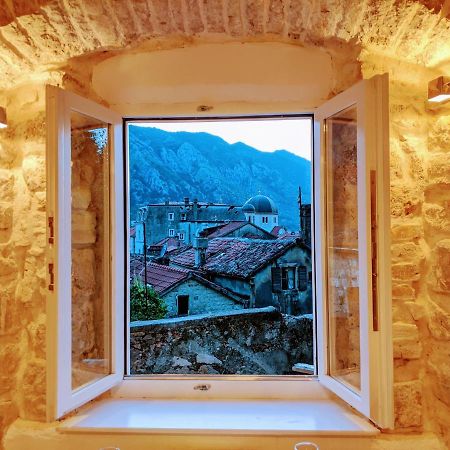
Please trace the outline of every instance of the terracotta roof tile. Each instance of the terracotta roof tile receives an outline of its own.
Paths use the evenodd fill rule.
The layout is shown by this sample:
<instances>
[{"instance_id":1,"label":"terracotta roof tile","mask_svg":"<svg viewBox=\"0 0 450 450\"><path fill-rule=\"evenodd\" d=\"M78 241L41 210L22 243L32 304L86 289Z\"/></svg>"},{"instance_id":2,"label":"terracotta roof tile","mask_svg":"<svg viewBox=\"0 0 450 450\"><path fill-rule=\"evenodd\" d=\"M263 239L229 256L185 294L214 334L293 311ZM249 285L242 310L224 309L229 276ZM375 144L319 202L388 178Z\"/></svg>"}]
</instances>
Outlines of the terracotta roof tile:
<instances>
[{"instance_id":1,"label":"terracotta roof tile","mask_svg":"<svg viewBox=\"0 0 450 450\"><path fill-rule=\"evenodd\" d=\"M274 240L251 239L241 238L217 238L209 241L206 256L206 263L199 268L202 272L220 274L242 278L247 278L291 247L295 245L303 245L299 240L294 237L292 239ZM195 256L194 249L190 248L172 259L173 263L184 267L195 268Z\"/></svg>"}]
</instances>

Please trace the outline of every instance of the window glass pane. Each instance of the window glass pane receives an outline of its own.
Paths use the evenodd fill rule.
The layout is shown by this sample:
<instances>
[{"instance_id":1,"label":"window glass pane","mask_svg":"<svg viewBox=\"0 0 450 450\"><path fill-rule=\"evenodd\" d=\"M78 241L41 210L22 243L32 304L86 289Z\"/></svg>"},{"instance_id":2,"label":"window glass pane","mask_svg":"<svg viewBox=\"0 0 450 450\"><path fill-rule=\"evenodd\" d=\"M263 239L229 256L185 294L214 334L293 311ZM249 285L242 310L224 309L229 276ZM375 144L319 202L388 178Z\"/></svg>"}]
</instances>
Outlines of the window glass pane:
<instances>
[{"instance_id":1,"label":"window glass pane","mask_svg":"<svg viewBox=\"0 0 450 450\"><path fill-rule=\"evenodd\" d=\"M129 300L130 322L130 374L245 375L292 375L304 373L305 365L313 365L313 318L312 279L304 279L300 290L297 270L302 267L311 272L311 147L312 117L252 118L245 119L137 121L128 122L126 129L129 154L130 256L130 291Z\"/></svg>"},{"instance_id":2,"label":"window glass pane","mask_svg":"<svg viewBox=\"0 0 450 450\"><path fill-rule=\"evenodd\" d=\"M327 259L328 271L327 276L329 344L329 374L356 391L360 390L360 337L359 304L358 253L358 218L357 195L357 115L356 106L352 106L327 119L326 149L327 203Z\"/></svg>"},{"instance_id":3,"label":"window glass pane","mask_svg":"<svg viewBox=\"0 0 450 450\"><path fill-rule=\"evenodd\" d=\"M71 205L72 219L71 255L72 261L72 389L76 389L105 376L110 373L109 310L110 295L109 238L109 216L110 212L109 195L109 125L72 111L71 118L71 171L72 201Z\"/></svg>"}]
</instances>

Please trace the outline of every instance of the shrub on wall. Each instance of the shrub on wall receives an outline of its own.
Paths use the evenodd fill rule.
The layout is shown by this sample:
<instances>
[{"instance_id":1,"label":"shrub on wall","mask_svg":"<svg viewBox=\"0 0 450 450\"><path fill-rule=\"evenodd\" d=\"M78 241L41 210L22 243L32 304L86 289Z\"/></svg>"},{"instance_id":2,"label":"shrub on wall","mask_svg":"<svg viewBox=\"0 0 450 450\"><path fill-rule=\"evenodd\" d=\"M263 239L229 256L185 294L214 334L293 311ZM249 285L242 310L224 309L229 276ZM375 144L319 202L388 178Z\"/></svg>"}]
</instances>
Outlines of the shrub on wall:
<instances>
[{"instance_id":1,"label":"shrub on wall","mask_svg":"<svg viewBox=\"0 0 450 450\"><path fill-rule=\"evenodd\" d=\"M167 313L167 307L165 303L151 287L147 287L147 290L143 282L137 279L132 282L130 293L130 316L131 321L146 320L152 320L161 319L165 317Z\"/></svg>"}]
</instances>

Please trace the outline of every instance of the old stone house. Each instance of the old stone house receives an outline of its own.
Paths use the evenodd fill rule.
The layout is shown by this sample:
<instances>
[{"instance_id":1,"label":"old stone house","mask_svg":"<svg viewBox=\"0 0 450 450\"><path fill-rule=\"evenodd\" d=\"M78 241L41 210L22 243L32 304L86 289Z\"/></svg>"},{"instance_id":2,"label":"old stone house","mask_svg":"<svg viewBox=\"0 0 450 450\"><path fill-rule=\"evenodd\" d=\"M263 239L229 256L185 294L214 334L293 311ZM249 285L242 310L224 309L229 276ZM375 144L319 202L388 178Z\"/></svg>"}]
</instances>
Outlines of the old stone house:
<instances>
[{"instance_id":1,"label":"old stone house","mask_svg":"<svg viewBox=\"0 0 450 450\"><path fill-rule=\"evenodd\" d=\"M198 236L212 239L220 237L236 237L251 238L271 240L276 238L272 234L257 226L252 223L245 221L232 221L227 223L212 227L205 228Z\"/></svg>"},{"instance_id":2,"label":"old stone house","mask_svg":"<svg viewBox=\"0 0 450 450\"><path fill-rule=\"evenodd\" d=\"M148 285L152 287L159 296L165 303L168 309L166 318L192 315L220 313L228 311L244 309L246 303L239 296L189 270L166 266L155 263L148 263L146 267L146 277L145 279L143 264L140 265L140 270L134 271L134 277L138 277L142 281L147 280Z\"/></svg>"},{"instance_id":3,"label":"old stone house","mask_svg":"<svg viewBox=\"0 0 450 450\"><path fill-rule=\"evenodd\" d=\"M221 286L241 297L252 308L274 306L283 313L295 315L308 313L312 313L311 264L311 252L301 239L294 237L285 239L271 240L236 238L215 238L207 241L205 246L196 244L191 248L171 258L170 262L172 266L188 268L196 271Z\"/></svg>"},{"instance_id":4,"label":"old stone house","mask_svg":"<svg viewBox=\"0 0 450 450\"><path fill-rule=\"evenodd\" d=\"M8 0L0 3L0 105L6 107L8 127L0 130L0 436L5 450L99 448L110 446L143 448L148 444L133 433L123 436L57 433L55 423L44 424L52 406L52 381L48 375L54 358L46 338L54 328L48 255L53 235L49 204L54 188L52 173L47 172L47 124L45 84L53 84L112 108L122 116L187 116L284 113L311 110L363 79L388 72L389 76L390 181L387 189L391 223L382 230L392 237L392 275L387 277L392 284L393 395L395 422L392 430L367 437L317 436L321 449L349 448L398 449L425 448L442 450L450 445L449 344L450 340L449 271L449 179L450 113L448 105L428 103L427 82L450 73L450 8L447 0L374 1L222 0L195 1L191 0L105 1ZM298 439L282 433L276 436L182 436L153 435L153 446L163 448L182 444L185 448L293 448ZM83 231L93 226L86 213Z\"/></svg>"},{"instance_id":5,"label":"old stone house","mask_svg":"<svg viewBox=\"0 0 450 450\"><path fill-rule=\"evenodd\" d=\"M137 219L135 223L136 235L135 249L137 254L143 254L144 238L144 222L145 224L146 241L147 245L152 245L166 238L178 238L183 244L191 244L196 236L205 228L212 226L216 226L230 221L243 220L245 217L241 210L241 207L237 206L213 203L200 202L196 199L192 200L186 197L182 202L170 201L163 203L147 205L139 208Z\"/></svg>"}]
</instances>

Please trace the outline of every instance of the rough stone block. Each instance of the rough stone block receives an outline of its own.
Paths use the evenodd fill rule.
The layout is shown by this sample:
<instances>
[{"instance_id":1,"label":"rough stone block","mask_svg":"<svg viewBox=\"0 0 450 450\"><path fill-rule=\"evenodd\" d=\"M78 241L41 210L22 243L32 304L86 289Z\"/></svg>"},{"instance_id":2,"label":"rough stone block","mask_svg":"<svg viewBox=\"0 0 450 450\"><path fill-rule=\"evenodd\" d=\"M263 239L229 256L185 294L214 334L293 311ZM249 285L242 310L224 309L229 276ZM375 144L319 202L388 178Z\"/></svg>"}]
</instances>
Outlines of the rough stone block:
<instances>
[{"instance_id":1,"label":"rough stone block","mask_svg":"<svg viewBox=\"0 0 450 450\"><path fill-rule=\"evenodd\" d=\"M445 239L438 242L434 250L435 264L433 268L433 273L435 280L435 289L441 291L450 291L450 239Z\"/></svg>"},{"instance_id":2,"label":"rough stone block","mask_svg":"<svg viewBox=\"0 0 450 450\"><path fill-rule=\"evenodd\" d=\"M415 321L419 321L425 317L426 313L424 306L420 304L413 302L407 301L409 302L405 302L405 305L408 309L412 317Z\"/></svg>"},{"instance_id":3,"label":"rough stone block","mask_svg":"<svg viewBox=\"0 0 450 450\"><path fill-rule=\"evenodd\" d=\"M427 368L433 378L433 382L431 383L433 392L436 397L445 404L450 407L450 364L448 360L442 360L437 364L434 362L428 362Z\"/></svg>"},{"instance_id":4,"label":"rough stone block","mask_svg":"<svg viewBox=\"0 0 450 450\"><path fill-rule=\"evenodd\" d=\"M408 284L398 284L394 283L392 287L392 298L395 300L414 300L416 297L416 292L414 288Z\"/></svg>"},{"instance_id":5,"label":"rough stone block","mask_svg":"<svg viewBox=\"0 0 450 450\"><path fill-rule=\"evenodd\" d=\"M17 370L21 356L16 345L12 344L7 344L0 347L0 396L4 397L5 393L7 397L10 398L12 393L11 391L15 384L15 371Z\"/></svg>"},{"instance_id":6,"label":"rough stone block","mask_svg":"<svg viewBox=\"0 0 450 450\"><path fill-rule=\"evenodd\" d=\"M422 426L422 385L420 381L410 381L412 382L394 383L394 400L395 422L395 428L417 428Z\"/></svg>"},{"instance_id":7,"label":"rough stone block","mask_svg":"<svg viewBox=\"0 0 450 450\"><path fill-rule=\"evenodd\" d=\"M431 183L438 184L442 183L445 184L450 184L450 153L437 153L431 155L429 161L428 175Z\"/></svg>"},{"instance_id":8,"label":"rough stone block","mask_svg":"<svg viewBox=\"0 0 450 450\"><path fill-rule=\"evenodd\" d=\"M14 182L15 180L12 171L3 169L0 169L0 202L9 202L13 200L14 196ZM0 150L1 152L1 147Z\"/></svg>"},{"instance_id":9,"label":"rough stone block","mask_svg":"<svg viewBox=\"0 0 450 450\"><path fill-rule=\"evenodd\" d=\"M420 246L412 242L405 242L401 243L392 245L391 250L392 257L396 260L423 260L424 256L423 252Z\"/></svg>"},{"instance_id":10,"label":"rough stone block","mask_svg":"<svg viewBox=\"0 0 450 450\"><path fill-rule=\"evenodd\" d=\"M429 301L429 316L428 327L432 335L435 339L444 340L450 340L450 315L433 302Z\"/></svg>"},{"instance_id":11,"label":"rough stone block","mask_svg":"<svg viewBox=\"0 0 450 450\"><path fill-rule=\"evenodd\" d=\"M13 208L11 204L7 203L0 203L0 230L7 230L11 228L12 227L13 217Z\"/></svg>"},{"instance_id":12,"label":"rough stone block","mask_svg":"<svg viewBox=\"0 0 450 450\"><path fill-rule=\"evenodd\" d=\"M406 185L400 184L402 185L391 185L391 216L396 218L416 216L420 211L421 202L423 201L423 193L415 186Z\"/></svg>"},{"instance_id":13,"label":"rough stone block","mask_svg":"<svg viewBox=\"0 0 450 450\"><path fill-rule=\"evenodd\" d=\"M393 306L392 318L394 323L399 322L411 324L415 325L415 321L413 318L409 309L406 305L406 302L396 302Z\"/></svg>"},{"instance_id":14,"label":"rough stone block","mask_svg":"<svg viewBox=\"0 0 450 450\"><path fill-rule=\"evenodd\" d=\"M44 359L36 359L29 362L24 373L22 381L22 388L21 417L28 420L44 421L46 413L46 398L45 394L46 390L46 364Z\"/></svg>"},{"instance_id":15,"label":"rough stone block","mask_svg":"<svg viewBox=\"0 0 450 450\"><path fill-rule=\"evenodd\" d=\"M450 225L449 204L447 207L437 204L427 203L423 203L423 217L426 224L434 229L439 232L450 233Z\"/></svg>"},{"instance_id":16,"label":"rough stone block","mask_svg":"<svg viewBox=\"0 0 450 450\"><path fill-rule=\"evenodd\" d=\"M10 275L15 273L17 269L17 263L13 255L7 252L1 252L0 255L0 277L2 277Z\"/></svg>"},{"instance_id":17,"label":"rough stone block","mask_svg":"<svg viewBox=\"0 0 450 450\"><path fill-rule=\"evenodd\" d=\"M95 289L95 257L93 249L89 248L84 249L72 249L72 279L74 286L75 286L84 292L84 294L91 295Z\"/></svg>"},{"instance_id":18,"label":"rough stone block","mask_svg":"<svg viewBox=\"0 0 450 450\"><path fill-rule=\"evenodd\" d=\"M399 383L409 381L414 381L420 379L421 369L421 360L414 360L394 359L394 382Z\"/></svg>"},{"instance_id":19,"label":"rough stone block","mask_svg":"<svg viewBox=\"0 0 450 450\"><path fill-rule=\"evenodd\" d=\"M45 359L46 353L46 315L43 313L41 313L35 322L31 322L27 327L27 330L31 349L35 352L36 357Z\"/></svg>"},{"instance_id":20,"label":"rough stone block","mask_svg":"<svg viewBox=\"0 0 450 450\"><path fill-rule=\"evenodd\" d=\"M393 324L393 350L394 358L411 359L416 359L420 358L422 351L422 345L419 339L419 333L417 325L408 323L398 322Z\"/></svg>"},{"instance_id":21,"label":"rough stone block","mask_svg":"<svg viewBox=\"0 0 450 450\"><path fill-rule=\"evenodd\" d=\"M439 152L450 152L450 115L444 115L432 121L432 127L429 133L428 143L430 151Z\"/></svg>"},{"instance_id":22,"label":"rough stone block","mask_svg":"<svg viewBox=\"0 0 450 450\"><path fill-rule=\"evenodd\" d=\"M393 280L404 281L416 281L420 279L421 275L420 264L415 262L406 262L404 263L398 263L392 265L392 276Z\"/></svg>"},{"instance_id":23,"label":"rough stone block","mask_svg":"<svg viewBox=\"0 0 450 450\"><path fill-rule=\"evenodd\" d=\"M393 242L400 241L414 241L419 239L423 237L424 233L423 228L421 221L415 221L403 221L402 223L394 224L392 227L391 236Z\"/></svg>"},{"instance_id":24,"label":"rough stone block","mask_svg":"<svg viewBox=\"0 0 450 450\"><path fill-rule=\"evenodd\" d=\"M24 179L27 185L29 190L32 192L45 190L46 182L46 173L45 162L44 158L40 156L30 155L23 160L22 167L22 171Z\"/></svg>"},{"instance_id":25,"label":"rough stone block","mask_svg":"<svg viewBox=\"0 0 450 450\"><path fill-rule=\"evenodd\" d=\"M94 212L88 211L83 211L75 210L72 214L72 244L92 244L96 242L96 217Z\"/></svg>"},{"instance_id":26,"label":"rough stone block","mask_svg":"<svg viewBox=\"0 0 450 450\"><path fill-rule=\"evenodd\" d=\"M91 201L91 192L89 188L84 186L76 189L72 189L72 208L82 210L87 210Z\"/></svg>"}]
</instances>

